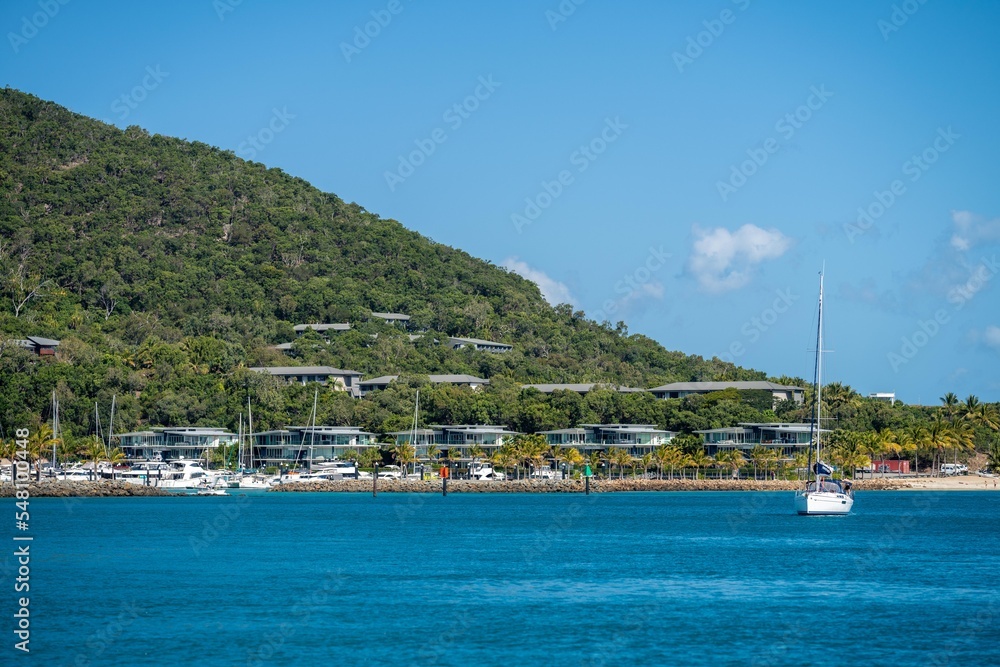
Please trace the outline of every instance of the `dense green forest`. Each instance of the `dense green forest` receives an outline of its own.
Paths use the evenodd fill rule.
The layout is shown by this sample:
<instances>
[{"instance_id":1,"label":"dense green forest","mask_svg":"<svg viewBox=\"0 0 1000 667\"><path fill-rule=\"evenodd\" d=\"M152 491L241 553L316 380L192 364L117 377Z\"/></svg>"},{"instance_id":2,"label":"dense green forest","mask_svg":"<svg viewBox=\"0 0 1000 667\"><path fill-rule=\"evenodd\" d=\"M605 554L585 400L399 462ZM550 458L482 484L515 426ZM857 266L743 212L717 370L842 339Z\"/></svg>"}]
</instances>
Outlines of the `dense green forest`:
<instances>
[{"instance_id":1,"label":"dense green forest","mask_svg":"<svg viewBox=\"0 0 1000 667\"><path fill-rule=\"evenodd\" d=\"M307 422L314 388L289 385L247 369L257 365L328 365L373 375L402 374L400 382L360 400L327 388L320 392L318 423L360 426L379 434L408 427L416 388L421 387L423 423L496 423L525 432L589 423L636 422L684 432L747 421L808 420L807 410L790 403L772 410L767 401L733 392L660 401L649 394L606 391L541 393L519 388L523 382L602 382L646 388L673 381L766 379L765 373L670 350L643 335L629 334L625 323L594 322L568 305L549 306L533 283L499 267L433 241L289 175L204 144L150 134L136 126L121 130L9 88L0 91L0 414L0 429L48 420L51 392L60 398L62 427L69 440L95 432L95 401L106 419L112 396L116 397L115 432L155 425L214 425L234 429L249 397L261 429ZM843 387L828 392L827 406L843 433L901 432L930 425L941 410L872 402ZM299 339L291 357L271 346L296 339L293 324L306 322L351 322L353 329L323 338L311 332ZM511 343L514 351L502 354L450 349L437 342L452 336L468 336ZM427 385L427 373L470 373L492 380L485 390ZM54 358L40 358L9 343L30 334L62 341ZM971 444L985 451L996 428L989 422L996 406L985 406L985 418L969 420ZM411 342L404 329L370 318L370 311L404 312L424 337ZM801 378L773 378L777 382L805 385Z\"/></svg>"},{"instance_id":2,"label":"dense green forest","mask_svg":"<svg viewBox=\"0 0 1000 667\"><path fill-rule=\"evenodd\" d=\"M128 429L144 424L232 424L248 392L262 404L261 419L277 423L301 417L300 393L244 371L252 365L319 364L358 370L367 376L402 373L467 373L514 382L610 382L643 388L675 380L762 379L765 374L670 351L645 336L628 334L624 324L596 323L567 306L550 307L535 285L515 274L428 239L288 175L200 143L149 134L137 126L121 130L9 88L0 92L0 273L4 298L0 307L0 337L35 335L62 340L55 364L6 348L0 357L0 424L40 418L54 389L60 392L67 429L89 429L95 399L105 406L117 394L121 423ZM303 345L295 361L268 346L294 340L293 324L303 322L352 322L354 329L334 336L330 344ZM434 342L452 334L513 343L514 351L500 355L452 350ZM368 320L371 310L405 312L427 336L413 344L398 327Z\"/></svg>"}]
</instances>

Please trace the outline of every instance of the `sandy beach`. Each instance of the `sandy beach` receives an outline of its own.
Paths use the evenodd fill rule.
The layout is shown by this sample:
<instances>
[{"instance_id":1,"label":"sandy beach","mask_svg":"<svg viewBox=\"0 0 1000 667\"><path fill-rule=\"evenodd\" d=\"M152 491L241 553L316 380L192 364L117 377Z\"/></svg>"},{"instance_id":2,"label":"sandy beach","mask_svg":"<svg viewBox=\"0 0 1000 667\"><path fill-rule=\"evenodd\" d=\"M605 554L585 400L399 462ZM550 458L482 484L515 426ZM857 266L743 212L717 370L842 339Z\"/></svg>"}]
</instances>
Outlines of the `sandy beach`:
<instances>
[{"instance_id":1,"label":"sandy beach","mask_svg":"<svg viewBox=\"0 0 1000 667\"><path fill-rule=\"evenodd\" d=\"M1000 491L1000 478L994 478L973 476L930 477L915 479L899 480L906 483L902 488L913 490L994 490Z\"/></svg>"}]
</instances>

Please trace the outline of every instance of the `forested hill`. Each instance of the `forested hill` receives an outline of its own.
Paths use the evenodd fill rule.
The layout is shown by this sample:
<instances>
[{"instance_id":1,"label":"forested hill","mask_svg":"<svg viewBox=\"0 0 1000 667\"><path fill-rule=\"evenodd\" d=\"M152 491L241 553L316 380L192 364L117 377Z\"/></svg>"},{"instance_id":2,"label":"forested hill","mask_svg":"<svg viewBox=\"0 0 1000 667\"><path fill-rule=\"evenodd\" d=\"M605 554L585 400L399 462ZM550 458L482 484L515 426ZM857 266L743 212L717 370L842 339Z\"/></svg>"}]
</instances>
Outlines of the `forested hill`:
<instances>
[{"instance_id":1,"label":"forested hill","mask_svg":"<svg viewBox=\"0 0 1000 667\"><path fill-rule=\"evenodd\" d=\"M354 369L365 374L465 372L485 377L506 376L518 382L608 382L647 387L674 380L761 379L765 374L668 350L649 338L588 320L567 306L549 307L535 284L494 265L428 239L282 172L203 144L148 133L137 126L121 130L10 88L0 91L0 225L3 300L0 304L0 337L42 336L62 340L57 361L90 378L73 391L80 399L117 388L136 398L135 419L153 418L141 405L166 392L194 394L194 402L208 389L190 378L207 375L221 377L247 366L308 363ZM293 323L350 321L354 328L289 358L268 346L294 340ZM29 384L27 400L44 402L55 381L73 382L72 373L18 360ZM514 344L514 352L498 355L451 350L432 342L450 335L481 338ZM368 320L372 310L408 313L426 336L413 344L399 328ZM6 394L0 420L19 414ZM14 363L9 349L0 363ZM39 284L38 295L20 303ZM10 389L9 366L2 381Z\"/></svg>"}]
</instances>

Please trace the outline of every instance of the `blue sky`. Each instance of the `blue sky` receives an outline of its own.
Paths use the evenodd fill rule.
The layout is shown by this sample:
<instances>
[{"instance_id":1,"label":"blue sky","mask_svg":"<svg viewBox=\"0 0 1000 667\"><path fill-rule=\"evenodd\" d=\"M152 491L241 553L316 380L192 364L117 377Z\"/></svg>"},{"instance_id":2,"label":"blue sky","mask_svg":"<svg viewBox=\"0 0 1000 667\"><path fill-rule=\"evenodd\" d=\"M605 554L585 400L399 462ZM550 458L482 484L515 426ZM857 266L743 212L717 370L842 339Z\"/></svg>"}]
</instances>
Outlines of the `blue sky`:
<instances>
[{"instance_id":1,"label":"blue sky","mask_svg":"<svg viewBox=\"0 0 1000 667\"><path fill-rule=\"evenodd\" d=\"M1000 401L1000 265L1000 188L996 187L1000 58L994 31L1000 20L998 3L930 0L800 3L736 0L677 3L552 0L473 3L391 0L329 3L216 0L158 3L10 0L0 8L2 82L108 122L209 143L284 170L430 237L533 278L553 302L563 301L687 353L726 358L777 375L810 377L819 271L826 266L826 380L847 382L860 392L893 391L906 402L935 403L946 391Z\"/></svg>"}]
</instances>

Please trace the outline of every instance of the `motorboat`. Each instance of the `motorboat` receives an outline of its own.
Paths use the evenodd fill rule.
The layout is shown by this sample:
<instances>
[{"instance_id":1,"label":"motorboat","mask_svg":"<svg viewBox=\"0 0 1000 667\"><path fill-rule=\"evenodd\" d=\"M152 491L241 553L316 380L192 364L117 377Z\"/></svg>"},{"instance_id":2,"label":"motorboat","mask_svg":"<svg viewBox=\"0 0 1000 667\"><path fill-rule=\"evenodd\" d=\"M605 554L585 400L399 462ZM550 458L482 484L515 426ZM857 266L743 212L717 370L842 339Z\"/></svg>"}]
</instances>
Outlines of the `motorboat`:
<instances>
[{"instance_id":1,"label":"motorboat","mask_svg":"<svg viewBox=\"0 0 1000 667\"><path fill-rule=\"evenodd\" d=\"M475 462L470 468L470 475L471 479L479 481L494 480L506 480L506 475L502 472L495 470L491 462Z\"/></svg>"},{"instance_id":2,"label":"motorboat","mask_svg":"<svg viewBox=\"0 0 1000 667\"><path fill-rule=\"evenodd\" d=\"M201 489L209 486L210 481L209 474L202 466L199 460L179 459L168 462L170 467L159 475L151 478L151 486L169 490Z\"/></svg>"}]
</instances>

